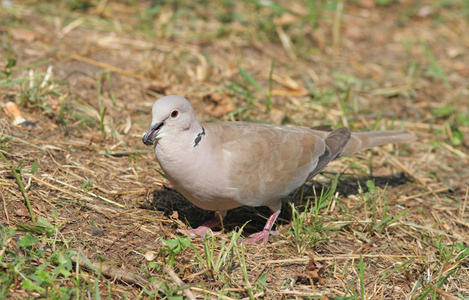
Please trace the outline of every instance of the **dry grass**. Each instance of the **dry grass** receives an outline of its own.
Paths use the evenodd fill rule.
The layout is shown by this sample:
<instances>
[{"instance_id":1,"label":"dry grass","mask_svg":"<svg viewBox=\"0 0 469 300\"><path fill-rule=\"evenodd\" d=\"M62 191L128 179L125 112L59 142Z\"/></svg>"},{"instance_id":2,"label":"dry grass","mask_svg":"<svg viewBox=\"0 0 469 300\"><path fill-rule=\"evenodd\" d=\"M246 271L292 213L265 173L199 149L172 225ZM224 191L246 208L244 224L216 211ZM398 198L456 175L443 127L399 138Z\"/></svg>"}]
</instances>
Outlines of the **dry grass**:
<instances>
[{"instance_id":1,"label":"dry grass","mask_svg":"<svg viewBox=\"0 0 469 300\"><path fill-rule=\"evenodd\" d=\"M469 299L469 161L469 83L469 8L464 1L316 1L311 6L303 1L228 1L217 3L185 1L154 4L150 1L69 1L61 2L15 1L13 7L3 6L0 15L0 102L16 101L25 119L36 123L33 127L14 126L6 111L0 112L0 150L6 160L0 167L1 225L1 297L20 299L28 297L87 298L250 299ZM324 123L361 130L404 128L419 136L419 141L407 145L389 146L338 160L321 175L291 196L300 212L286 205L279 222L280 235L272 238L267 246L236 244L238 229L248 221L246 232L262 227L267 211L242 207L227 215L225 233L206 240L178 238L175 229L198 225L213 214L193 207L176 192L162 187L167 184L151 151L140 142L149 123L151 104L160 96L177 93L190 99L202 121L229 120L254 120L299 126L315 126ZM15 173L19 174L36 220L44 227L23 227L33 221ZM17 60L11 71L6 67L9 57ZM331 190L327 197L320 197L323 185ZM291 220L294 213L303 218L296 225ZM305 206L308 200L321 206ZM333 180L340 173L336 188Z\"/></svg>"}]
</instances>

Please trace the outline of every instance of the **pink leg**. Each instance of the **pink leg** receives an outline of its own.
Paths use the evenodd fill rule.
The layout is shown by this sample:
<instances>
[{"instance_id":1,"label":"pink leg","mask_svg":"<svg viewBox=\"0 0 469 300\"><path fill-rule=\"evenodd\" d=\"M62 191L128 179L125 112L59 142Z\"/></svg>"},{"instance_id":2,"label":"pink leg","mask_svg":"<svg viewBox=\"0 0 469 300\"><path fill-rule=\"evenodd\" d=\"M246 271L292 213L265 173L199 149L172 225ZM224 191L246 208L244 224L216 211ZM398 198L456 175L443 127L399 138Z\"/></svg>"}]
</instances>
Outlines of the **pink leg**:
<instances>
[{"instance_id":1,"label":"pink leg","mask_svg":"<svg viewBox=\"0 0 469 300\"><path fill-rule=\"evenodd\" d=\"M247 238L240 241L247 243L253 243L262 240L262 241L261 245L265 245L267 242L270 234L274 235L278 235L280 231L272 231L271 229L277 218L280 213L280 208L278 211L272 212L268 219L264 228L262 231L255 233L251 235Z\"/></svg>"},{"instance_id":2,"label":"pink leg","mask_svg":"<svg viewBox=\"0 0 469 300\"><path fill-rule=\"evenodd\" d=\"M184 229L178 229L177 232L181 233L188 236L195 237L197 236L204 237L208 230L214 227L220 223L220 219L218 215L217 215L200 226L195 229L188 230ZM213 232L214 234L218 234L220 232Z\"/></svg>"}]
</instances>

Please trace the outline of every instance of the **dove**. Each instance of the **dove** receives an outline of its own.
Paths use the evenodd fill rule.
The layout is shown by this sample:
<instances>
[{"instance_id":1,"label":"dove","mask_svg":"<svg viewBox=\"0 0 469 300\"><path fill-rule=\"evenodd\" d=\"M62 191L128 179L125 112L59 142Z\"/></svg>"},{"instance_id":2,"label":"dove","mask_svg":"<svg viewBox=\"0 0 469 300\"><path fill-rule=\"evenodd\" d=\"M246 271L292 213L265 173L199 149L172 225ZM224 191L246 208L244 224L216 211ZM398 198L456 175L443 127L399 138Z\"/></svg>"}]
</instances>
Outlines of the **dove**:
<instances>
[{"instance_id":1,"label":"dove","mask_svg":"<svg viewBox=\"0 0 469 300\"><path fill-rule=\"evenodd\" d=\"M320 126L313 129L240 122L199 123L194 110L189 101L182 96L170 95L159 99L153 104L151 125L142 140L145 145L153 145L156 158L161 168L169 181L183 196L195 205L205 210L218 211L221 218L225 216L228 210L242 206L268 206L272 211L263 230L247 237L244 242L260 242L265 246L270 235L279 234L272 228L281 210L281 199L294 191L323 170L330 162L339 157L349 155L358 151L386 144L407 142L415 140L416 136L404 130L394 130L351 133L349 129L344 127L334 130L329 126ZM179 231L190 236L204 236L208 230L220 223L221 219L217 216L195 229Z\"/></svg>"}]
</instances>

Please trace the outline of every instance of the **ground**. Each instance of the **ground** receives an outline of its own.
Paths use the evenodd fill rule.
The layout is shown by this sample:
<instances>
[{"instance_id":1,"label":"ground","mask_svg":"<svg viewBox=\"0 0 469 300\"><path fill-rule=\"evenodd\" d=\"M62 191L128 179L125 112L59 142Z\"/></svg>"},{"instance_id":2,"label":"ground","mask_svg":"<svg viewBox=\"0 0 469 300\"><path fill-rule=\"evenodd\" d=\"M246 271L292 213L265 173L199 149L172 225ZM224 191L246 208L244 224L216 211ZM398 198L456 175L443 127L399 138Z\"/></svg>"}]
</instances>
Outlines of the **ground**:
<instances>
[{"instance_id":1,"label":"ground","mask_svg":"<svg viewBox=\"0 0 469 300\"><path fill-rule=\"evenodd\" d=\"M469 4L464 0L418 1L403 0L239 1L110 1L100 0L34 1L3 1L0 13L0 136L0 193L1 199L0 298L115 299L469 299L469 291L469 141ZM286 199L277 227L281 235L271 237L266 246L239 243L239 235L261 229L270 211L245 207L231 211L225 219L223 232L210 237L189 239L177 233L177 229L195 227L215 214L191 206L165 179L152 151L140 141L150 122L152 104L159 97L175 93L191 100L200 121L239 120L308 127L327 124L337 128L345 125L354 131L405 129L419 137L415 142L380 147L334 161L326 170ZM6 102L15 102L27 123L15 124Z\"/></svg>"}]
</instances>

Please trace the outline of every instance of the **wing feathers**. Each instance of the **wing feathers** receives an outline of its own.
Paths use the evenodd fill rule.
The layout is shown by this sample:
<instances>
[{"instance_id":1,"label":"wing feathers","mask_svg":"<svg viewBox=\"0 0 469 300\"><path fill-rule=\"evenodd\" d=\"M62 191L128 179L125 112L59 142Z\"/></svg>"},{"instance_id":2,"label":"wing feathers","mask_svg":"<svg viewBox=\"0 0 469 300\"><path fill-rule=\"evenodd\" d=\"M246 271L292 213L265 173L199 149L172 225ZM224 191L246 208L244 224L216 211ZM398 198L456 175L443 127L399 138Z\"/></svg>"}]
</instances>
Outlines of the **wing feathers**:
<instances>
[{"instance_id":1,"label":"wing feathers","mask_svg":"<svg viewBox=\"0 0 469 300\"><path fill-rule=\"evenodd\" d=\"M325 140L326 148L324 154L320 156L316 167L309 175L307 179L308 180L312 178L319 173L333 160L339 156L342 151L349 141L351 134L350 130L344 127L336 130L331 133Z\"/></svg>"},{"instance_id":2,"label":"wing feathers","mask_svg":"<svg viewBox=\"0 0 469 300\"><path fill-rule=\"evenodd\" d=\"M319 173L333 160L340 156L348 155L360 150L384 144L408 141L415 139L413 135L403 131L363 132L351 134L350 130L346 128L341 128L331 132L329 126L321 126L310 129L294 128L237 122L229 123L203 124L207 131L207 138L216 136L217 142L212 144L221 146L221 151L226 154L218 167L227 171L230 184L227 188L234 189L237 196L235 200L241 204L252 206L258 206L265 205L288 194Z\"/></svg>"}]
</instances>

